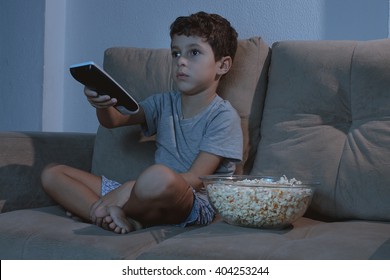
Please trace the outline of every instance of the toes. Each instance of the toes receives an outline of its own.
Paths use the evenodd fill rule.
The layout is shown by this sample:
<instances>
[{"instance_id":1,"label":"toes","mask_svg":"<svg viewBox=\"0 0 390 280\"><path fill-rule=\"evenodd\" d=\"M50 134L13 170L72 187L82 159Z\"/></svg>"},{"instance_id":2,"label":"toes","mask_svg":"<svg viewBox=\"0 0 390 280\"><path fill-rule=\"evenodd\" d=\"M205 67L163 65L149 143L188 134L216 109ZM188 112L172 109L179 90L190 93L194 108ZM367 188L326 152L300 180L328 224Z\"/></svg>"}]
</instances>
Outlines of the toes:
<instances>
[{"instance_id":1,"label":"toes","mask_svg":"<svg viewBox=\"0 0 390 280\"><path fill-rule=\"evenodd\" d=\"M104 219L104 221L108 224L112 223L113 221L112 217L110 216L106 216Z\"/></svg>"},{"instance_id":2,"label":"toes","mask_svg":"<svg viewBox=\"0 0 390 280\"><path fill-rule=\"evenodd\" d=\"M119 234L125 234L137 229L137 225L134 225L127 220L126 216L121 208L112 206L112 207L107 208L108 212L108 215L102 218L100 218L101 222L99 225L103 228L107 230L109 230Z\"/></svg>"},{"instance_id":3,"label":"toes","mask_svg":"<svg viewBox=\"0 0 390 280\"><path fill-rule=\"evenodd\" d=\"M117 227L118 229L118 226L113 222L112 221L109 225L109 228L114 231L116 230Z\"/></svg>"}]
</instances>

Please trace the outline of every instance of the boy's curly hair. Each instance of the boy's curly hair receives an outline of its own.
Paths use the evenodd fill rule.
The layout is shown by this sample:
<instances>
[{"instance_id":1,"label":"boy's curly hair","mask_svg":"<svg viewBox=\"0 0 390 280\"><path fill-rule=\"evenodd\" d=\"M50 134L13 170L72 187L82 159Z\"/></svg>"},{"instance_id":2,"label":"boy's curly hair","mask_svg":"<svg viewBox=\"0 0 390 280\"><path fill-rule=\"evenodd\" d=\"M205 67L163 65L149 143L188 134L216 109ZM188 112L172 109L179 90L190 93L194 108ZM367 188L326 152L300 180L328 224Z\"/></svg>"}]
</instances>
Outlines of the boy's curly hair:
<instances>
[{"instance_id":1,"label":"boy's curly hair","mask_svg":"<svg viewBox=\"0 0 390 280\"><path fill-rule=\"evenodd\" d=\"M172 40L174 35L197 36L205 39L210 45L214 53L215 59L216 61L225 56L230 56L233 61L237 48L237 39L238 35L235 29L231 25L229 21L217 14L209 14L205 12L199 12L188 16L182 16L177 18L170 26L170 36Z\"/></svg>"}]
</instances>

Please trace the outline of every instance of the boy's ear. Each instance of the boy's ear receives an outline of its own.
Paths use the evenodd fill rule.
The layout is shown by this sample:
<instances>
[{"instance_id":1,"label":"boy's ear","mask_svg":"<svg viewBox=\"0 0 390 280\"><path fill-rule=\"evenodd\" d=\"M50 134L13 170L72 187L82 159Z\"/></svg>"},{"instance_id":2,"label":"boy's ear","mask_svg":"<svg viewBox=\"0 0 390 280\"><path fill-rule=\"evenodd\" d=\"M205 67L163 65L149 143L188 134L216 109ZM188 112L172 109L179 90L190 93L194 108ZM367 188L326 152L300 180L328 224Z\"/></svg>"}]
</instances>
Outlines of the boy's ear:
<instances>
[{"instance_id":1,"label":"boy's ear","mask_svg":"<svg viewBox=\"0 0 390 280\"><path fill-rule=\"evenodd\" d=\"M225 56L220 59L217 66L218 67L217 72L217 74L221 76L227 73L230 69L232 65L232 58L229 56Z\"/></svg>"}]
</instances>

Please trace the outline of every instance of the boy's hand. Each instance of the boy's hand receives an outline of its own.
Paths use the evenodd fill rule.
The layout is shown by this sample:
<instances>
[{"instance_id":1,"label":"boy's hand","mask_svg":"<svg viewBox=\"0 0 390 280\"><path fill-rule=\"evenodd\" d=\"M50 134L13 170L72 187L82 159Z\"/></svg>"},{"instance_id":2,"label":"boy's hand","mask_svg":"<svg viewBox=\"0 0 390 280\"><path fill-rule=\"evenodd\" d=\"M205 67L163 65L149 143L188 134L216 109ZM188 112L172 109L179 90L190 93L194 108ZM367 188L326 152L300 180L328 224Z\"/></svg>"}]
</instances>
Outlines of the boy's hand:
<instances>
[{"instance_id":1,"label":"boy's hand","mask_svg":"<svg viewBox=\"0 0 390 280\"><path fill-rule=\"evenodd\" d=\"M84 89L84 93L87 98L87 99L92 106L98 109L101 109L108 108L115 105L117 103L117 99L113 98L112 98L108 95L99 95L97 92L86 87Z\"/></svg>"}]
</instances>

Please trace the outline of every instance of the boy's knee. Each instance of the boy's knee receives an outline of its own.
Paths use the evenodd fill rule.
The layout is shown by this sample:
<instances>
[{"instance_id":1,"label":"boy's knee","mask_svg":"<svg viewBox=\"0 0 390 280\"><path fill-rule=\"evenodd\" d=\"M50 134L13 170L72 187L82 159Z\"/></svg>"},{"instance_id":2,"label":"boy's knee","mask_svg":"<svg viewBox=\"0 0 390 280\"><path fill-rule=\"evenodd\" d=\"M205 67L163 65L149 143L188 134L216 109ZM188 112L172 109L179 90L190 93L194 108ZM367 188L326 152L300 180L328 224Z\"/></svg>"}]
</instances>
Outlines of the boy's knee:
<instances>
[{"instance_id":1,"label":"boy's knee","mask_svg":"<svg viewBox=\"0 0 390 280\"><path fill-rule=\"evenodd\" d=\"M153 178L158 178L160 182L164 183L166 185L170 185L174 183L176 181L177 177L178 174L174 171L168 167L164 165L160 164L156 164L152 166L151 166L149 170L149 175Z\"/></svg>"},{"instance_id":2,"label":"boy's knee","mask_svg":"<svg viewBox=\"0 0 390 280\"><path fill-rule=\"evenodd\" d=\"M178 183L178 179L179 181L182 177L169 168L163 165L157 164L150 167L143 172L138 179L136 184L140 187L135 189L137 196L141 199L150 199L156 197L169 196L171 192L173 195L175 191L175 187Z\"/></svg>"},{"instance_id":3,"label":"boy's knee","mask_svg":"<svg viewBox=\"0 0 390 280\"><path fill-rule=\"evenodd\" d=\"M63 166L58 164L50 164L46 166L45 166L41 174L41 181L44 189L46 189L50 188L51 184L50 183L57 175L59 173Z\"/></svg>"}]
</instances>

